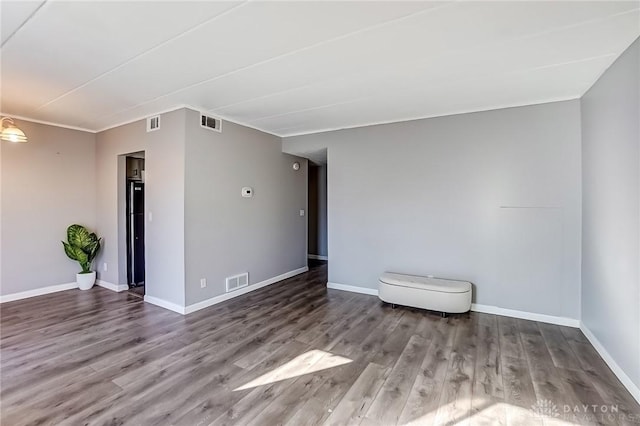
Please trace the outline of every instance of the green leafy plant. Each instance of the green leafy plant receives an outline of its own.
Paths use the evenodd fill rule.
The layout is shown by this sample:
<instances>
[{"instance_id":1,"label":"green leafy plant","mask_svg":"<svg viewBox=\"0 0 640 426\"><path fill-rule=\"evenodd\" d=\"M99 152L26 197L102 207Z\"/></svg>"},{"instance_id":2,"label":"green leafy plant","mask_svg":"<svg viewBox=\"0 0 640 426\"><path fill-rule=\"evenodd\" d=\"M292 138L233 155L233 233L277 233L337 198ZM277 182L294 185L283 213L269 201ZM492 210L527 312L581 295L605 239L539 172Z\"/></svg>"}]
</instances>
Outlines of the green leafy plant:
<instances>
[{"instance_id":1,"label":"green leafy plant","mask_svg":"<svg viewBox=\"0 0 640 426\"><path fill-rule=\"evenodd\" d=\"M62 242L66 254L69 258L78 262L82 269L82 273L90 273L92 263L100 248L101 239L95 233L91 233L84 227L77 224L73 224L67 228L67 242Z\"/></svg>"}]
</instances>

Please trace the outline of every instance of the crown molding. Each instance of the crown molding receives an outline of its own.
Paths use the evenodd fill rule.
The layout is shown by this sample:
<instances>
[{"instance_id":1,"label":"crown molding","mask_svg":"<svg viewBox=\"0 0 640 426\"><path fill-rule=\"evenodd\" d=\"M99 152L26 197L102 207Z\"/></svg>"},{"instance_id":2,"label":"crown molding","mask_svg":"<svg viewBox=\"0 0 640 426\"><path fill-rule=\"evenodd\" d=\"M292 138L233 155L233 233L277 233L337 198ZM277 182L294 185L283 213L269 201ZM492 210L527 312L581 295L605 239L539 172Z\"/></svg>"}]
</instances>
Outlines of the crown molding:
<instances>
[{"instance_id":1,"label":"crown molding","mask_svg":"<svg viewBox=\"0 0 640 426\"><path fill-rule=\"evenodd\" d=\"M381 125L390 125L435 118L441 118L462 115L488 112L507 109L526 107L576 100L580 100L581 96L576 95L574 96L561 97L537 102L520 104L521 103L512 104L508 104L487 108L461 110L449 113L410 117L393 120L370 122L331 128L326 128L290 134L280 135L281 138L286 138L332 132L376 126Z\"/></svg>"},{"instance_id":2,"label":"crown molding","mask_svg":"<svg viewBox=\"0 0 640 426\"><path fill-rule=\"evenodd\" d=\"M98 133L94 130L76 126L72 126L59 123L52 122L30 118L25 116L11 114L9 113L0 112L0 115L14 119L40 124L58 127L73 130L86 132L91 133Z\"/></svg>"}]
</instances>

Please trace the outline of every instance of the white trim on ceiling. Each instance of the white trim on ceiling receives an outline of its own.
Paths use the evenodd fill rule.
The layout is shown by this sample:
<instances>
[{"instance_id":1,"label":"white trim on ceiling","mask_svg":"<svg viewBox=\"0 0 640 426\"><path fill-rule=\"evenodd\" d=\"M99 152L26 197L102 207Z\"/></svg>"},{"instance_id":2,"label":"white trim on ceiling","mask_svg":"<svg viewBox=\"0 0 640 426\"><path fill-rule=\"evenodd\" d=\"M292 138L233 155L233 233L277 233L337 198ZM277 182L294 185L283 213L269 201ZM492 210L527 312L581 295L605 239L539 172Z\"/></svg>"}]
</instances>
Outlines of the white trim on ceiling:
<instances>
[{"instance_id":1,"label":"white trim on ceiling","mask_svg":"<svg viewBox=\"0 0 640 426\"><path fill-rule=\"evenodd\" d=\"M351 126L331 128L327 128L305 132L282 135L277 135L283 138L308 135L328 132L352 129L373 126L391 124L395 124L432 118L445 117L466 114L478 113L513 108L525 107L529 106L542 105L550 103L577 100L581 98L581 96L570 96L568 97L561 97L534 103L516 104L512 104L494 107L486 109L475 109L465 110L444 114L438 114L387 121L382 121L359 124ZM276 131L286 130L286 128L281 129L276 129Z\"/></svg>"},{"instance_id":2,"label":"white trim on ceiling","mask_svg":"<svg viewBox=\"0 0 640 426\"><path fill-rule=\"evenodd\" d=\"M321 41L278 55L223 73L211 78L187 85L168 93L132 106L116 112L112 115L119 114L161 99L166 98L177 93L205 84L209 83L236 73L249 69L308 50L339 40L368 31L397 23L415 16L431 12L446 7L450 7L457 4L455 1L413 12L387 21L385 21ZM259 130L264 132L264 130L256 128L252 126L246 126ZM215 112L211 113L215 115L224 118ZM62 95L53 101L61 98L66 95ZM229 9L234 10L235 8Z\"/></svg>"},{"instance_id":3,"label":"white trim on ceiling","mask_svg":"<svg viewBox=\"0 0 640 426\"><path fill-rule=\"evenodd\" d=\"M86 132L95 134L139 121L145 120L151 116L169 113L184 108L203 113L214 115L218 118L231 123L249 128L278 137L284 138L359 128L372 126L401 123L432 118L445 117L457 115L485 112L504 109L540 105L550 103L567 101L580 99L580 95L567 97L557 98L529 104L515 104L486 109L472 109L449 113L414 117L396 120L374 122L358 124L351 126L331 128L326 128L305 132L290 134L283 134L261 128L248 123L229 118L214 111L188 104L179 104L169 108L154 112L96 130L92 130L87 128L67 125L35 119L28 117L8 113L0 112L0 115L9 116L16 119L30 122Z\"/></svg>"},{"instance_id":4,"label":"white trim on ceiling","mask_svg":"<svg viewBox=\"0 0 640 426\"><path fill-rule=\"evenodd\" d=\"M140 121L146 120L149 117L168 113L173 112L186 107L186 106L181 104L169 108L147 114L143 116L139 116L133 119L128 120L121 122L96 130L95 133L100 133L104 131L112 129L123 126Z\"/></svg>"},{"instance_id":5,"label":"white trim on ceiling","mask_svg":"<svg viewBox=\"0 0 640 426\"><path fill-rule=\"evenodd\" d=\"M34 123L52 126L73 130L81 131L91 133L97 133L97 131L88 129L86 128L68 125L52 122L42 120L34 119L29 117L12 114L10 113L0 112L0 115L4 116L8 116L14 119L25 121L33 122Z\"/></svg>"},{"instance_id":6,"label":"white trim on ceiling","mask_svg":"<svg viewBox=\"0 0 640 426\"><path fill-rule=\"evenodd\" d=\"M15 119L25 121L46 125L96 134L108 130L119 127L139 121L146 120L148 117L168 113L184 108L203 113L213 115L225 121L252 129L278 137L282 138L283 136L267 130L236 120L227 118L227 116L214 113L210 110L187 104L179 104L169 108L154 112L128 120L96 130L87 128L46 121L9 113L0 112L1 116L8 116Z\"/></svg>"},{"instance_id":7,"label":"white trim on ceiling","mask_svg":"<svg viewBox=\"0 0 640 426\"><path fill-rule=\"evenodd\" d=\"M251 124L241 121L234 119L227 118L229 116L219 114L209 109L201 108L186 104L185 103L184 107L199 112L205 113L221 119L228 122L249 128L265 133L281 138L284 137L272 131L269 131Z\"/></svg>"},{"instance_id":8,"label":"white trim on ceiling","mask_svg":"<svg viewBox=\"0 0 640 426\"><path fill-rule=\"evenodd\" d=\"M318 105L301 109L298 109L271 115L257 117L252 121L257 122L278 117L283 117L312 111L333 108L331 107L346 105L363 101L376 101L376 95L369 95L328 104ZM547 69L596 60L598 59L615 57L614 54L607 53L607 54L571 61L542 66L531 67L509 72L498 74L502 77L517 75L543 69ZM450 83L461 83L479 81L476 76L471 78L459 78L450 80ZM440 114L435 116L455 115L459 113L452 114ZM496 108L492 107L487 109L500 109L505 108L501 106ZM546 103L550 101L539 101L533 103ZM275 130L286 130L286 128L281 128ZM582 95L576 94L576 98ZM401 121L407 121L405 118Z\"/></svg>"},{"instance_id":9,"label":"white trim on ceiling","mask_svg":"<svg viewBox=\"0 0 640 426\"><path fill-rule=\"evenodd\" d=\"M202 108L188 104L178 104L178 105L159 111L144 115L139 117L102 128L91 132L98 133L146 119L151 116L163 114L175 111L183 108L192 110L201 113L212 115L224 121L256 130L265 133L282 138L283 136L267 130L234 119L230 119L226 116L215 113L208 109Z\"/></svg>"}]
</instances>

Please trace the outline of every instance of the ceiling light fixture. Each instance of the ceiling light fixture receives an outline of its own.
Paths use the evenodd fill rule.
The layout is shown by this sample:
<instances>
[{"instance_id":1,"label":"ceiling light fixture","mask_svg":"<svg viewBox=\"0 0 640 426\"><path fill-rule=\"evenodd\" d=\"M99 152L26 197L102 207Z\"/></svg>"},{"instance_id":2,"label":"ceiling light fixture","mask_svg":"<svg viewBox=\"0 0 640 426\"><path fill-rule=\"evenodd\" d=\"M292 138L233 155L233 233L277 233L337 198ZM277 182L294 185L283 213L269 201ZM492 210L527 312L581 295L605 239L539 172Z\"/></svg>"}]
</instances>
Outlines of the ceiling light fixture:
<instances>
[{"instance_id":1,"label":"ceiling light fixture","mask_svg":"<svg viewBox=\"0 0 640 426\"><path fill-rule=\"evenodd\" d=\"M2 117L0 120L0 126L1 130L0 139L3 140L16 143L27 143L27 137L22 130L15 126L13 119L9 117ZM8 123L5 128L5 122Z\"/></svg>"}]
</instances>

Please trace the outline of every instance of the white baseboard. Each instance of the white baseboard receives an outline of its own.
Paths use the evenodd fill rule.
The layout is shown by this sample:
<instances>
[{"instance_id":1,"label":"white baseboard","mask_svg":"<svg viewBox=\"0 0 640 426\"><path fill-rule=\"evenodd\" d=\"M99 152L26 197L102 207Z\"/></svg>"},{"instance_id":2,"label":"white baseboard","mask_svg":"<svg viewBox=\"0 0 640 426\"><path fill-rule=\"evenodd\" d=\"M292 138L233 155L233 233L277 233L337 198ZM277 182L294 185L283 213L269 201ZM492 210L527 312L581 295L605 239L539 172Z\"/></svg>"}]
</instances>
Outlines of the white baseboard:
<instances>
[{"instance_id":1,"label":"white baseboard","mask_svg":"<svg viewBox=\"0 0 640 426\"><path fill-rule=\"evenodd\" d=\"M568 318L528 312L509 309L486 305L471 304L471 310L476 312L492 314L536 321L578 328L580 324L579 320ZM328 282L326 288L377 296L379 290L337 283Z\"/></svg>"},{"instance_id":2,"label":"white baseboard","mask_svg":"<svg viewBox=\"0 0 640 426\"><path fill-rule=\"evenodd\" d=\"M173 311L183 315L186 313L184 307L175 303L166 301L162 299L147 295L144 296L144 301L151 304Z\"/></svg>"},{"instance_id":3,"label":"white baseboard","mask_svg":"<svg viewBox=\"0 0 640 426\"><path fill-rule=\"evenodd\" d=\"M116 292L120 292L128 290L128 285L124 284L116 284L101 280L96 280L96 285L110 290Z\"/></svg>"},{"instance_id":4,"label":"white baseboard","mask_svg":"<svg viewBox=\"0 0 640 426\"><path fill-rule=\"evenodd\" d=\"M589 341L610 368L638 403L640 403L640 389L623 370L617 363L600 342L584 323L580 322L580 328Z\"/></svg>"},{"instance_id":5,"label":"white baseboard","mask_svg":"<svg viewBox=\"0 0 640 426\"><path fill-rule=\"evenodd\" d=\"M580 327L580 320L570 318L529 312L509 309L488 305L472 304L471 310L476 312L483 313L492 314L510 317L540 322L576 328Z\"/></svg>"},{"instance_id":6,"label":"white baseboard","mask_svg":"<svg viewBox=\"0 0 640 426\"><path fill-rule=\"evenodd\" d=\"M353 292L363 294L378 296L378 290L369 288L362 287L343 284L330 282L327 282L327 288L332 289Z\"/></svg>"},{"instance_id":7,"label":"white baseboard","mask_svg":"<svg viewBox=\"0 0 640 426\"><path fill-rule=\"evenodd\" d=\"M76 282L68 283L44 287L42 288L0 296L0 303L2 303L34 297L51 293L73 289L77 288L78 286Z\"/></svg>"},{"instance_id":8,"label":"white baseboard","mask_svg":"<svg viewBox=\"0 0 640 426\"><path fill-rule=\"evenodd\" d=\"M223 294L188 306L184 309L186 314L194 312L222 302L258 289L275 283L302 273L306 272L310 269L306 266L301 268L287 272L278 276L248 286L235 291Z\"/></svg>"},{"instance_id":9,"label":"white baseboard","mask_svg":"<svg viewBox=\"0 0 640 426\"><path fill-rule=\"evenodd\" d=\"M306 256L309 258L307 259L328 261L328 256L319 255L313 254L309 254Z\"/></svg>"}]
</instances>

